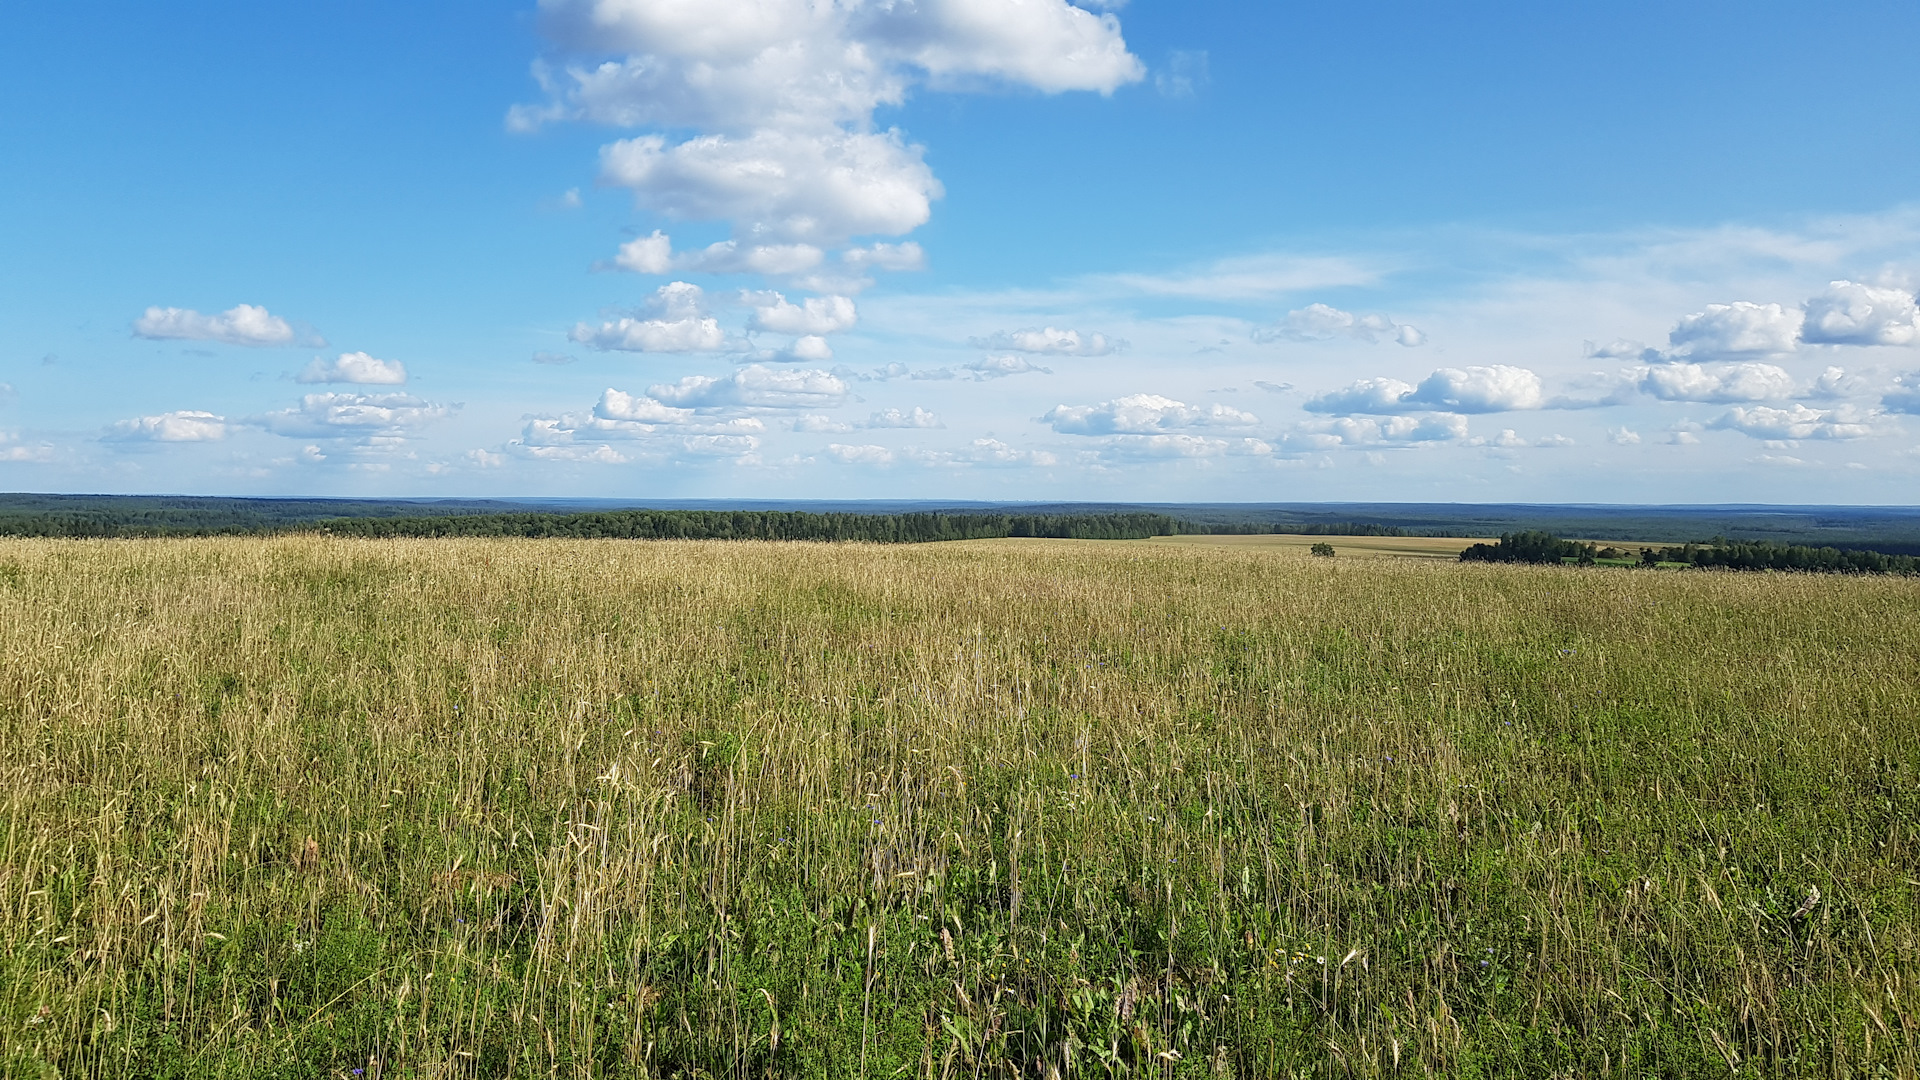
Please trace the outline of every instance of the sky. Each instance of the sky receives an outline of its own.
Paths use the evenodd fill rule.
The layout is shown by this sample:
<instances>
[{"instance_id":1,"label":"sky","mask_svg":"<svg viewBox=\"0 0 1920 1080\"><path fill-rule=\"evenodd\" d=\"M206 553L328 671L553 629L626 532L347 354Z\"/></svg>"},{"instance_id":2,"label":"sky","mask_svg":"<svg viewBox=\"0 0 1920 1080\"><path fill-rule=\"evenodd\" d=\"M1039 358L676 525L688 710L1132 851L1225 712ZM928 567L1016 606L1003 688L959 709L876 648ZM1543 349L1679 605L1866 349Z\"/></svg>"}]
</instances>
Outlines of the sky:
<instances>
[{"instance_id":1,"label":"sky","mask_svg":"<svg viewBox=\"0 0 1920 1080\"><path fill-rule=\"evenodd\" d=\"M1303 3L1234 0L320 0L304 5L100 2L10 10L0 40L0 490L123 493L660 498L1913 504L1920 490L1920 242L1920 7L1909 2Z\"/></svg>"}]
</instances>

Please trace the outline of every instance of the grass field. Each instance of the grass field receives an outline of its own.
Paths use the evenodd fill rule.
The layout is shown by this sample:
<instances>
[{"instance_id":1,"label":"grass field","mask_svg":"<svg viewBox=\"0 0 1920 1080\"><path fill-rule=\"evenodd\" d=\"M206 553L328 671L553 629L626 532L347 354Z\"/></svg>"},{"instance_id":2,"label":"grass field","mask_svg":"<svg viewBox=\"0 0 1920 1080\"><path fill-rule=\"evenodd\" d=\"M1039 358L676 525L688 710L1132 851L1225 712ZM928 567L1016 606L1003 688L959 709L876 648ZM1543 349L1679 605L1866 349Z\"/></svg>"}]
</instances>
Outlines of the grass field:
<instances>
[{"instance_id":1,"label":"grass field","mask_svg":"<svg viewBox=\"0 0 1920 1080\"><path fill-rule=\"evenodd\" d=\"M1383 537L1276 534L1221 535L1157 536L1146 542L1157 545L1178 545L1287 552L1304 555L1316 544L1324 543L1334 547L1337 557L1456 559L1465 548L1479 541L1469 538L1421 537Z\"/></svg>"},{"instance_id":2,"label":"grass field","mask_svg":"<svg viewBox=\"0 0 1920 1080\"><path fill-rule=\"evenodd\" d=\"M1313 559L1284 544L1014 541L915 546L586 541L353 541L306 538L120 542L0 541L0 1072L20 1077L1054 1077L1091 1076L1914 1077L1920 1057L1920 580L1468 565L1428 559Z\"/></svg>"}]
</instances>

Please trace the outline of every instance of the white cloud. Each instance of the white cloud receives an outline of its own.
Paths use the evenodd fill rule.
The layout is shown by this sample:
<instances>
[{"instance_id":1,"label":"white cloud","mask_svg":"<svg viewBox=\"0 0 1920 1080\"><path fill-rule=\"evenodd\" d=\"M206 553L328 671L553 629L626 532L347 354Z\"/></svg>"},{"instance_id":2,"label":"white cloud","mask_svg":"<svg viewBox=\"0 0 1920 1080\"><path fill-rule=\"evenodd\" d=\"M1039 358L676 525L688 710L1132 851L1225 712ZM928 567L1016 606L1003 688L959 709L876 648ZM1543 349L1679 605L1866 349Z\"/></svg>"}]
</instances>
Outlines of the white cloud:
<instances>
[{"instance_id":1,"label":"white cloud","mask_svg":"<svg viewBox=\"0 0 1920 1080\"><path fill-rule=\"evenodd\" d=\"M1810 439L1843 440L1867 437L1873 433L1872 426L1846 410L1817 410L1798 402L1787 408L1760 406L1749 408L1736 407L1709 425L1717 429L1738 431L1751 437L1774 440L1795 440Z\"/></svg>"},{"instance_id":2,"label":"white cloud","mask_svg":"<svg viewBox=\"0 0 1920 1080\"><path fill-rule=\"evenodd\" d=\"M283 436L336 438L381 434L397 434L446 417L457 407L436 404L402 393L381 394L326 393L305 395L297 407L271 413L252 421L272 432Z\"/></svg>"},{"instance_id":3,"label":"white cloud","mask_svg":"<svg viewBox=\"0 0 1920 1080\"><path fill-rule=\"evenodd\" d=\"M972 373L972 377L977 381L1030 373L1052 374L1051 369L1034 364L1023 357L1011 355L991 355L962 366L965 370ZM912 378L952 378L952 374L935 375L929 373L915 372Z\"/></svg>"},{"instance_id":4,"label":"white cloud","mask_svg":"<svg viewBox=\"0 0 1920 1080\"><path fill-rule=\"evenodd\" d=\"M1157 395L1137 394L1090 406L1058 405L1040 418L1060 433L1091 435L1144 434L1200 426L1246 426L1259 422L1254 415L1225 405L1195 406Z\"/></svg>"},{"instance_id":5,"label":"white cloud","mask_svg":"<svg viewBox=\"0 0 1920 1080\"><path fill-rule=\"evenodd\" d=\"M858 430L858 425L844 421L840 421L824 415L805 415L795 419L790 426L792 431L807 433L824 433L843 434Z\"/></svg>"},{"instance_id":6,"label":"white cloud","mask_svg":"<svg viewBox=\"0 0 1920 1080\"><path fill-rule=\"evenodd\" d=\"M1528 369L1505 365L1487 366L1471 366L1463 369L1445 368L1436 370L1405 399L1408 403L1466 413L1483 413L1537 409L1545 404L1540 376Z\"/></svg>"},{"instance_id":7,"label":"white cloud","mask_svg":"<svg viewBox=\"0 0 1920 1080\"><path fill-rule=\"evenodd\" d=\"M1608 433L1609 441L1616 445L1624 446L1637 445L1642 441L1642 437L1637 433L1623 426L1616 429L1610 429Z\"/></svg>"},{"instance_id":8,"label":"white cloud","mask_svg":"<svg viewBox=\"0 0 1920 1080\"><path fill-rule=\"evenodd\" d=\"M755 359L777 363L821 363L831 360L835 354L825 337L817 335L808 335L796 339L786 348L757 354Z\"/></svg>"},{"instance_id":9,"label":"white cloud","mask_svg":"<svg viewBox=\"0 0 1920 1080\"><path fill-rule=\"evenodd\" d=\"M903 411L897 408L890 408L874 413L865 426L872 429L895 428L927 429L934 428L941 428L945 426L934 413L917 406L908 411Z\"/></svg>"},{"instance_id":10,"label":"white cloud","mask_svg":"<svg viewBox=\"0 0 1920 1080\"><path fill-rule=\"evenodd\" d=\"M761 408L813 408L834 406L844 401L848 393L847 384L830 372L816 369L778 370L755 364L723 377L689 376L671 384L656 384L648 389L652 397L668 404L692 408L756 407Z\"/></svg>"},{"instance_id":11,"label":"white cloud","mask_svg":"<svg viewBox=\"0 0 1920 1080\"><path fill-rule=\"evenodd\" d=\"M761 441L756 437L748 435L714 434L688 436L682 440L681 446L686 454L702 457L727 457L739 459L748 457L758 450Z\"/></svg>"},{"instance_id":12,"label":"white cloud","mask_svg":"<svg viewBox=\"0 0 1920 1080\"><path fill-rule=\"evenodd\" d=\"M1308 401L1304 407L1309 412L1332 414L1387 414L1435 410L1465 413L1484 413L1538 409L1547 405L1539 375L1528 369L1505 365L1438 369L1417 385L1386 377L1361 380Z\"/></svg>"},{"instance_id":13,"label":"white cloud","mask_svg":"<svg viewBox=\"0 0 1920 1080\"><path fill-rule=\"evenodd\" d=\"M655 275L669 274L673 269L671 238L657 228L651 235L637 238L621 245L614 261L615 267L637 273Z\"/></svg>"},{"instance_id":14,"label":"white cloud","mask_svg":"<svg viewBox=\"0 0 1920 1080\"><path fill-rule=\"evenodd\" d=\"M900 235L929 221L932 202L944 193L922 158L924 148L906 143L897 132L814 132L759 130L741 138L713 133L670 146L658 134L617 141L602 150L601 180L633 190L640 205L677 219L734 221L746 225L748 234L785 241L829 244L865 234Z\"/></svg>"},{"instance_id":15,"label":"white cloud","mask_svg":"<svg viewBox=\"0 0 1920 1080\"><path fill-rule=\"evenodd\" d=\"M118 441L189 442L216 441L224 438L227 432L226 419L213 413L201 411L176 411L117 422L110 431L109 438Z\"/></svg>"},{"instance_id":16,"label":"white cloud","mask_svg":"<svg viewBox=\"0 0 1920 1080\"><path fill-rule=\"evenodd\" d=\"M242 304L217 315L206 315L190 309L151 307L134 323L135 336L157 340L203 340L243 346L262 347L284 346L301 343L295 329L287 320L273 315L262 306ZM325 344L315 339L311 344Z\"/></svg>"},{"instance_id":17,"label":"white cloud","mask_svg":"<svg viewBox=\"0 0 1920 1080\"><path fill-rule=\"evenodd\" d=\"M1314 303L1305 308L1292 311L1276 326L1253 331L1253 340L1264 343L1281 340L1301 342L1324 341L1343 336L1369 342L1392 340L1401 345L1411 347L1423 344L1427 335L1411 325L1397 323L1386 315L1378 314L1357 315L1322 303Z\"/></svg>"},{"instance_id":18,"label":"white cloud","mask_svg":"<svg viewBox=\"0 0 1920 1080\"><path fill-rule=\"evenodd\" d=\"M693 422L698 415L694 409L672 407L648 396L631 394L612 388L607 388L593 409L593 415L602 420L653 425L672 425Z\"/></svg>"},{"instance_id":19,"label":"white cloud","mask_svg":"<svg viewBox=\"0 0 1920 1080\"><path fill-rule=\"evenodd\" d=\"M1309 425L1304 430L1311 434L1329 437L1340 445L1359 446L1371 445L1432 443L1461 441L1468 437L1468 425L1465 416L1444 413L1420 417L1395 416L1383 419L1344 417Z\"/></svg>"},{"instance_id":20,"label":"white cloud","mask_svg":"<svg viewBox=\"0 0 1920 1080\"><path fill-rule=\"evenodd\" d=\"M1869 385L1866 379L1848 373L1845 369L1835 366L1829 366L1815 380L1809 390L1810 396L1825 399L1835 399L1857 397L1869 392Z\"/></svg>"},{"instance_id":21,"label":"white cloud","mask_svg":"<svg viewBox=\"0 0 1920 1080\"><path fill-rule=\"evenodd\" d=\"M571 364L577 361L572 355L543 351L534 353L531 359L535 364L557 366Z\"/></svg>"},{"instance_id":22,"label":"white cloud","mask_svg":"<svg viewBox=\"0 0 1920 1080\"><path fill-rule=\"evenodd\" d=\"M342 353L331 361L316 357L296 376L296 381L309 384L322 383L337 383L383 385L399 385L407 382L407 374L402 362L377 359L364 352Z\"/></svg>"},{"instance_id":23,"label":"white cloud","mask_svg":"<svg viewBox=\"0 0 1920 1080\"><path fill-rule=\"evenodd\" d=\"M1587 340L1584 349L1584 355L1589 358L1598 359L1640 359L1648 352L1646 346L1641 342L1623 339L1617 339L1603 347Z\"/></svg>"},{"instance_id":24,"label":"white cloud","mask_svg":"<svg viewBox=\"0 0 1920 1080\"><path fill-rule=\"evenodd\" d=\"M1844 280L1830 282L1825 292L1807 301L1802 336L1808 343L1892 346L1920 344L1920 307L1914 294L1895 288L1879 288Z\"/></svg>"},{"instance_id":25,"label":"white cloud","mask_svg":"<svg viewBox=\"0 0 1920 1080\"><path fill-rule=\"evenodd\" d=\"M841 253L841 259L849 267L857 271L872 269L899 271L916 271L926 269L925 253L918 243L909 241L897 244L876 243L866 247L849 248Z\"/></svg>"},{"instance_id":26,"label":"white cloud","mask_svg":"<svg viewBox=\"0 0 1920 1080\"><path fill-rule=\"evenodd\" d=\"M978 348L1009 350L1028 353L1090 357L1105 356L1125 346L1125 342L1117 342L1098 332L1082 333L1076 330L1063 330L1049 326L1042 328L999 332L983 338L979 337L970 339L970 344Z\"/></svg>"},{"instance_id":27,"label":"white cloud","mask_svg":"<svg viewBox=\"0 0 1920 1080\"><path fill-rule=\"evenodd\" d=\"M1057 464L1057 458L1047 451L1024 451L992 438L973 439L969 449L962 454L963 460L970 464L993 467L1050 467Z\"/></svg>"},{"instance_id":28,"label":"white cloud","mask_svg":"<svg viewBox=\"0 0 1920 1080\"><path fill-rule=\"evenodd\" d=\"M1794 396L1795 386L1791 374L1776 365L1754 362L1708 365L1677 362L1652 365L1641 370L1638 387L1651 396L1668 401L1724 403L1782 400Z\"/></svg>"},{"instance_id":29,"label":"white cloud","mask_svg":"<svg viewBox=\"0 0 1920 1080\"><path fill-rule=\"evenodd\" d=\"M850 445L834 443L827 447L827 453L842 464L867 465L884 465L891 464L895 457L894 452L885 447L876 445Z\"/></svg>"},{"instance_id":30,"label":"white cloud","mask_svg":"<svg viewBox=\"0 0 1920 1080\"><path fill-rule=\"evenodd\" d=\"M52 444L20 445L17 434L0 431L0 462L9 463L46 463L55 460L56 454Z\"/></svg>"},{"instance_id":31,"label":"white cloud","mask_svg":"<svg viewBox=\"0 0 1920 1080\"><path fill-rule=\"evenodd\" d=\"M747 294L744 298L754 309L748 325L753 329L800 335L818 336L851 329L858 322L857 310L853 301L847 296L808 297L802 304L789 303L779 292Z\"/></svg>"},{"instance_id":32,"label":"white cloud","mask_svg":"<svg viewBox=\"0 0 1920 1080\"><path fill-rule=\"evenodd\" d=\"M551 445L537 444L515 440L507 444L508 451L518 456L540 461L551 461L615 465L627 463L630 459L607 444L571 444Z\"/></svg>"},{"instance_id":33,"label":"white cloud","mask_svg":"<svg viewBox=\"0 0 1920 1080\"><path fill-rule=\"evenodd\" d=\"M1417 388L1412 384L1388 377L1359 380L1343 388L1320 395L1308 401L1304 406L1307 411L1334 414L1382 414L1403 411L1409 398Z\"/></svg>"},{"instance_id":34,"label":"white cloud","mask_svg":"<svg viewBox=\"0 0 1920 1080\"><path fill-rule=\"evenodd\" d=\"M1775 304L1763 305L1742 301L1729 304L1709 304L1703 311L1682 318L1668 336L1674 357L1707 358L1735 356L1780 355L1793 352L1799 343L1804 314Z\"/></svg>"},{"instance_id":35,"label":"white cloud","mask_svg":"<svg viewBox=\"0 0 1920 1080\"><path fill-rule=\"evenodd\" d=\"M718 352L734 347L716 319L706 313L703 290L689 283L676 281L660 287L648 303L649 318L623 317L594 327L584 323L576 325L570 334L571 340L597 349L657 353Z\"/></svg>"},{"instance_id":36,"label":"white cloud","mask_svg":"<svg viewBox=\"0 0 1920 1080\"><path fill-rule=\"evenodd\" d=\"M621 245L612 264L614 268L643 274L660 275L685 271L712 273L757 273L778 276L801 274L816 267L824 260L824 251L810 244L742 244L735 240L720 241L700 250L674 253L670 236L657 229L649 235L637 238Z\"/></svg>"}]
</instances>

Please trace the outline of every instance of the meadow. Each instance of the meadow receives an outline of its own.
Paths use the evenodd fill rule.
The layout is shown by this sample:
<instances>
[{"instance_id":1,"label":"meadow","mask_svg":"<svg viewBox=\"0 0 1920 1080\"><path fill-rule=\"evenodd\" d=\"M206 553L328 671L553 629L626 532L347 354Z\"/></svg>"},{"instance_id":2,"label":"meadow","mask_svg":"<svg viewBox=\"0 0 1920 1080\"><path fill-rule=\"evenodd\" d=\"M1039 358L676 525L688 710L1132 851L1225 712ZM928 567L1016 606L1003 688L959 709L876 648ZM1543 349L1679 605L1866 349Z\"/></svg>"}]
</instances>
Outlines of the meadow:
<instances>
[{"instance_id":1,"label":"meadow","mask_svg":"<svg viewBox=\"0 0 1920 1080\"><path fill-rule=\"evenodd\" d=\"M1915 1077L1920 1059L1920 579L1457 564L1443 559L1312 558L1296 547L1239 543L1013 540L901 546L664 541L371 540L297 536L129 541L0 540L0 1070L8 1077L1728 1077Z\"/></svg>"}]
</instances>

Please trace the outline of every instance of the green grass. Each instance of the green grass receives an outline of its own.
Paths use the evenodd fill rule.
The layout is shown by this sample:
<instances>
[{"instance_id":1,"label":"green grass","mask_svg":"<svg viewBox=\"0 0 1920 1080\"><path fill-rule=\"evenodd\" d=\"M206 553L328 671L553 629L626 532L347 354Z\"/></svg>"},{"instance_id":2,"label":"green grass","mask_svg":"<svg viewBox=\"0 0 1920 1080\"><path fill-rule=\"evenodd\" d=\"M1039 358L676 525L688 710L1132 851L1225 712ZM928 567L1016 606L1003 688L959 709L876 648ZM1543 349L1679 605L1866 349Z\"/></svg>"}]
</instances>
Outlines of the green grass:
<instances>
[{"instance_id":1,"label":"green grass","mask_svg":"<svg viewBox=\"0 0 1920 1080\"><path fill-rule=\"evenodd\" d=\"M0 542L0 1074L79 1077L788 1076L1913 1076L1920 1067L1920 581L1326 559L1259 547L1027 541L928 546L283 539Z\"/></svg>"}]
</instances>

